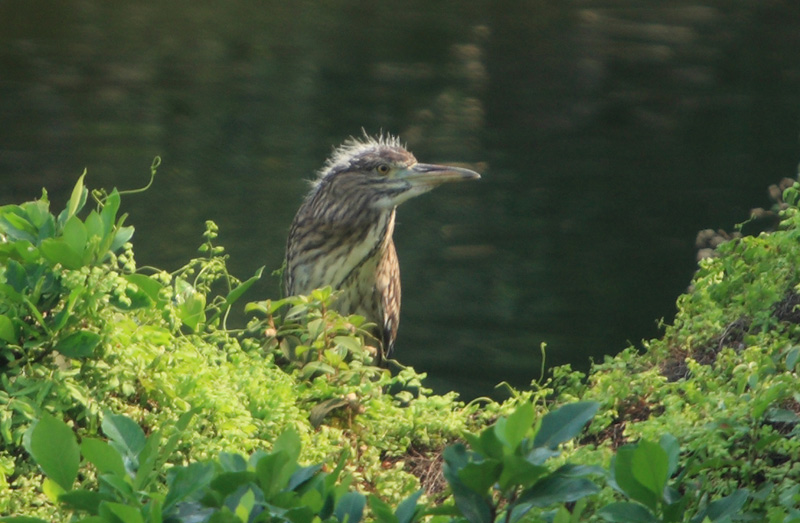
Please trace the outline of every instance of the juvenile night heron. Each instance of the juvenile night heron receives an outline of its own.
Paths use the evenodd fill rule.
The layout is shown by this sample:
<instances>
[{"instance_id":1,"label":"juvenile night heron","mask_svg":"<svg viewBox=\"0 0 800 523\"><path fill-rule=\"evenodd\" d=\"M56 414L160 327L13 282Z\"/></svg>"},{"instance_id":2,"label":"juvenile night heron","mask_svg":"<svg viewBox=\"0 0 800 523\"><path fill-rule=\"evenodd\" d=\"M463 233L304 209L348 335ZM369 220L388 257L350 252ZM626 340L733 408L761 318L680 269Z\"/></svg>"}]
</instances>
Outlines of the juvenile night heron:
<instances>
[{"instance_id":1,"label":"juvenile night heron","mask_svg":"<svg viewBox=\"0 0 800 523\"><path fill-rule=\"evenodd\" d=\"M333 289L342 291L334 306L341 314L359 314L378 326L377 336L384 346L377 356L377 364L392 351L398 330L401 297L399 265L392 237L397 206L409 199L427 192L440 184L481 178L478 173L465 168L418 163L415 157L403 147L397 138L390 136L370 137L365 134L363 139L352 138L335 150L318 174L312 188L293 220L288 237L284 281L287 295L308 294L314 289L330 285Z\"/></svg>"}]
</instances>

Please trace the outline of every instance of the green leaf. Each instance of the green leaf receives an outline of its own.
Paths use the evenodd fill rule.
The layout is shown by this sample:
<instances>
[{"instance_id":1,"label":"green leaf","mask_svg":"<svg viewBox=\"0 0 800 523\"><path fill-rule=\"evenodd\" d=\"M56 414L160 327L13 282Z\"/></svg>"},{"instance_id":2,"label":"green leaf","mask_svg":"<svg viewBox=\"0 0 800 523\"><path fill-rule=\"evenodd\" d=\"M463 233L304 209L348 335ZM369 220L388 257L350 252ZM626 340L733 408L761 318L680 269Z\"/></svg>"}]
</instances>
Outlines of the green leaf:
<instances>
[{"instance_id":1,"label":"green leaf","mask_svg":"<svg viewBox=\"0 0 800 523\"><path fill-rule=\"evenodd\" d=\"M184 467L177 467L170 472L168 483L169 487L169 491L164 499L163 511L167 512L179 502L189 500L196 493L206 488L214 478L215 472L213 463L196 462Z\"/></svg>"},{"instance_id":2,"label":"green leaf","mask_svg":"<svg viewBox=\"0 0 800 523\"><path fill-rule=\"evenodd\" d=\"M86 168L76 183L74 187L66 207L59 217L59 224L63 227L66 222L77 214L81 210L85 203L88 195L88 190L84 187L83 180L87 173Z\"/></svg>"},{"instance_id":3,"label":"green leaf","mask_svg":"<svg viewBox=\"0 0 800 523\"><path fill-rule=\"evenodd\" d=\"M419 518L416 518L420 512L418 505L418 501L424 491L421 489L408 497L399 504L395 512L397 523L411 523Z\"/></svg>"},{"instance_id":4,"label":"green leaf","mask_svg":"<svg viewBox=\"0 0 800 523\"><path fill-rule=\"evenodd\" d=\"M712 522L739 515L744 504L750 496L749 490L745 489L740 489L728 496L712 502L696 516L691 519L692 523L697 523L701 522L707 517Z\"/></svg>"},{"instance_id":5,"label":"green leaf","mask_svg":"<svg viewBox=\"0 0 800 523\"><path fill-rule=\"evenodd\" d=\"M513 453L532 426L535 418L535 410L533 404L528 401L519 405L513 413L507 418L501 418L496 422L494 431L498 439L507 446L506 453Z\"/></svg>"},{"instance_id":6,"label":"green leaf","mask_svg":"<svg viewBox=\"0 0 800 523\"><path fill-rule=\"evenodd\" d=\"M292 429L287 429L282 432L273 445L272 452L285 452L289 457L290 461L296 462L300 455L301 449L301 442L298 433Z\"/></svg>"},{"instance_id":7,"label":"green leaf","mask_svg":"<svg viewBox=\"0 0 800 523\"><path fill-rule=\"evenodd\" d=\"M599 403L588 401L568 404L544 416L538 431L534 439L534 447L545 447L555 450L560 443L570 440L578 435L586 423L590 421L599 407Z\"/></svg>"},{"instance_id":8,"label":"green leaf","mask_svg":"<svg viewBox=\"0 0 800 523\"><path fill-rule=\"evenodd\" d=\"M92 237L96 237L102 240L105 237L106 233L103 222L99 214L93 209L86 218L84 223L87 236L87 239L91 239Z\"/></svg>"},{"instance_id":9,"label":"green leaf","mask_svg":"<svg viewBox=\"0 0 800 523\"><path fill-rule=\"evenodd\" d=\"M309 419L311 424L314 428L319 428L327 415L334 410L348 405L349 403L345 398L330 398L314 406L310 411Z\"/></svg>"},{"instance_id":10,"label":"green leaf","mask_svg":"<svg viewBox=\"0 0 800 523\"><path fill-rule=\"evenodd\" d=\"M105 233L106 234L111 232L115 224L116 215L119 209L121 199L118 190L115 188L107 197L103 204L100 216L102 220Z\"/></svg>"},{"instance_id":11,"label":"green leaf","mask_svg":"<svg viewBox=\"0 0 800 523\"><path fill-rule=\"evenodd\" d=\"M656 499L661 499L663 496L664 488L668 479L669 459L664 449L659 445L655 443L644 440L639 442L633 454L631 464L634 478L643 486L655 495Z\"/></svg>"},{"instance_id":12,"label":"green leaf","mask_svg":"<svg viewBox=\"0 0 800 523\"><path fill-rule=\"evenodd\" d=\"M400 522L397 516L392 511L391 507L386 503L373 494L370 494L368 498L368 502L371 512L377 523L409 523L407 522Z\"/></svg>"},{"instance_id":13,"label":"green leaf","mask_svg":"<svg viewBox=\"0 0 800 523\"><path fill-rule=\"evenodd\" d=\"M465 447L461 444L456 444L446 448L443 454L444 461L443 474L450 486L454 496L456 504L462 515L471 523L492 523L491 508L486 497L466 486L460 479L458 474L470 461Z\"/></svg>"},{"instance_id":14,"label":"green leaf","mask_svg":"<svg viewBox=\"0 0 800 523\"><path fill-rule=\"evenodd\" d=\"M50 238L43 240L39 248L44 258L53 264L60 264L67 269L76 270L82 268L82 252L76 252L62 239L57 239Z\"/></svg>"},{"instance_id":15,"label":"green leaf","mask_svg":"<svg viewBox=\"0 0 800 523\"><path fill-rule=\"evenodd\" d=\"M600 490L596 484L585 478L564 476L555 473L540 481L522 493L519 499L520 504L528 504L538 507L546 507L556 503L568 503L596 493Z\"/></svg>"},{"instance_id":16,"label":"green leaf","mask_svg":"<svg viewBox=\"0 0 800 523\"><path fill-rule=\"evenodd\" d=\"M334 512L334 516L342 523L358 523L361 519L363 515L363 511L366 501L364 494L352 491L344 494L337 502Z\"/></svg>"},{"instance_id":17,"label":"green leaf","mask_svg":"<svg viewBox=\"0 0 800 523\"><path fill-rule=\"evenodd\" d=\"M504 474L506 469L496 460L491 459L479 462L470 462L458 471L458 478L470 489L480 494L487 495L489 490L498 480L501 476L501 469Z\"/></svg>"},{"instance_id":18,"label":"green leaf","mask_svg":"<svg viewBox=\"0 0 800 523\"><path fill-rule=\"evenodd\" d=\"M360 351L363 347L361 341L357 338L353 336L335 336L333 340L336 345L342 346L346 348L348 352L356 352Z\"/></svg>"},{"instance_id":19,"label":"green leaf","mask_svg":"<svg viewBox=\"0 0 800 523\"><path fill-rule=\"evenodd\" d=\"M615 523L656 523L659 521L651 512L641 505L629 502L618 502L607 505L599 510L597 514L607 521Z\"/></svg>"},{"instance_id":20,"label":"green leaf","mask_svg":"<svg viewBox=\"0 0 800 523\"><path fill-rule=\"evenodd\" d=\"M46 521L38 518L25 516L12 516L10 517L0 517L0 523L49 523Z\"/></svg>"},{"instance_id":21,"label":"green leaf","mask_svg":"<svg viewBox=\"0 0 800 523\"><path fill-rule=\"evenodd\" d=\"M82 221L76 216L74 216L65 223L62 235L62 239L70 248L74 252L82 257L87 247L88 235L86 227Z\"/></svg>"},{"instance_id":22,"label":"green leaf","mask_svg":"<svg viewBox=\"0 0 800 523\"><path fill-rule=\"evenodd\" d=\"M155 469L155 465L158 459L158 454L161 440L159 431L154 431L146 438L144 446L138 456L138 468L135 475L133 485L136 490L144 489L158 472Z\"/></svg>"},{"instance_id":23,"label":"green leaf","mask_svg":"<svg viewBox=\"0 0 800 523\"><path fill-rule=\"evenodd\" d=\"M259 485L263 491L265 497L268 501L280 491L286 485L296 463L292 462L289 456L286 452L275 452L267 455L258 460L256 467L256 474Z\"/></svg>"},{"instance_id":24,"label":"green leaf","mask_svg":"<svg viewBox=\"0 0 800 523\"><path fill-rule=\"evenodd\" d=\"M680 456L680 445L677 439L673 435L666 433L659 439L659 444L668 456L668 467L667 476L668 478L673 476L677 470Z\"/></svg>"},{"instance_id":25,"label":"green leaf","mask_svg":"<svg viewBox=\"0 0 800 523\"><path fill-rule=\"evenodd\" d=\"M636 451L636 445L624 445L618 449L616 454L612 460L611 468L612 478L617 487L630 498L643 504L651 510L655 510L658 500L661 496L656 494L650 489L641 484L635 477L634 472L633 458Z\"/></svg>"},{"instance_id":26,"label":"green leaf","mask_svg":"<svg viewBox=\"0 0 800 523\"><path fill-rule=\"evenodd\" d=\"M4 233L9 239L17 241L22 240L27 241L33 244L37 244L38 234L37 228L29 221L26 213L19 206L4 206L0 208L0 231Z\"/></svg>"},{"instance_id":27,"label":"green leaf","mask_svg":"<svg viewBox=\"0 0 800 523\"><path fill-rule=\"evenodd\" d=\"M504 457L503 464L502 473L499 478L499 482L501 490L505 490L512 486L519 486L524 488L533 484L550 471L546 467L535 465L524 458L516 455Z\"/></svg>"},{"instance_id":28,"label":"green leaf","mask_svg":"<svg viewBox=\"0 0 800 523\"><path fill-rule=\"evenodd\" d=\"M27 450L49 478L66 491L70 490L76 479L80 460L79 448L74 434L70 428L62 421L45 412L42 416L29 430Z\"/></svg>"},{"instance_id":29,"label":"green leaf","mask_svg":"<svg viewBox=\"0 0 800 523\"><path fill-rule=\"evenodd\" d=\"M114 521L118 518L125 523L145 523L140 510L134 507L119 503L107 502L102 502L99 508L99 515L107 521Z\"/></svg>"},{"instance_id":30,"label":"green leaf","mask_svg":"<svg viewBox=\"0 0 800 523\"><path fill-rule=\"evenodd\" d=\"M83 358L91 356L95 348L99 345L102 340L101 335L95 332L85 330L81 330L72 333L63 338L55 345L54 350L65 356L72 358Z\"/></svg>"},{"instance_id":31,"label":"green leaf","mask_svg":"<svg viewBox=\"0 0 800 523\"><path fill-rule=\"evenodd\" d=\"M113 239L108 251L115 252L131 239L135 231L133 226L128 226L126 227L119 227L116 232Z\"/></svg>"},{"instance_id":32,"label":"green leaf","mask_svg":"<svg viewBox=\"0 0 800 523\"><path fill-rule=\"evenodd\" d=\"M226 306L230 306L235 302L255 283L260 279L265 266L261 266L256 272L255 275L240 284L232 290L230 292L225 299Z\"/></svg>"},{"instance_id":33,"label":"green leaf","mask_svg":"<svg viewBox=\"0 0 800 523\"><path fill-rule=\"evenodd\" d=\"M13 323L10 318L6 315L0 315L0 340L3 340L9 343L14 343L17 341L17 337L15 329Z\"/></svg>"},{"instance_id":34,"label":"green leaf","mask_svg":"<svg viewBox=\"0 0 800 523\"><path fill-rule=\"evenodd\" d=\"M82 455L97 468L100 473L110 473L119 476L125 476L125 469L122 457L118 451L106 442L95 438L84 437L80 446Z\"/></svg>"},{"instance_id":35,"label":"green leaf","mask_svg":"<svg viewBox=\"0 0 800 523\"><path fill-rule=\"evenodd\" d=\"M100 503L104 501L111 501L107 496L98 492L83 490L74 490L66 493L59 496L59 502L65 505L72 510L77 510L87 512L93 515L97 515Z\"/></svg>"},{"instance_id":36,"label":"green leaf","mask_svg":"<svg viewBox=\"0 0 800 523\"><path fill-rule=\"evenodd\" d=\"M138 467L138 457L145 445L145 436L141 428L132 420L123 415L106 413L101 424L104 433L110 438L110 443L119 453L123 458L132 459ZM136 471L130 467L125 467L131 472Z\"/></svg>"}]
</instances>

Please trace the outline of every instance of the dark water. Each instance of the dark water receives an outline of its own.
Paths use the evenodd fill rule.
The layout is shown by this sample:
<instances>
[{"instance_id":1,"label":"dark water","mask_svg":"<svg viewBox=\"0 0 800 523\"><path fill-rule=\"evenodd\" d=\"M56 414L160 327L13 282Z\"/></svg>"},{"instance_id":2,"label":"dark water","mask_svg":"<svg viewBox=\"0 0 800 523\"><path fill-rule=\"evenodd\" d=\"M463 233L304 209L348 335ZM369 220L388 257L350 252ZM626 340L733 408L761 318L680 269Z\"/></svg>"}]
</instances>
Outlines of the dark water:
<instances>
[{"instance_id":1,"label":"dark water","mask_svg":"<svg viewBox=\"0 0 800 523\"><path fill-rule=\"evenodd\" d=\"M132 188L145 184L153 156L164 158L153 190L122 202L136 228L135 247L139 263L174 269L195 253L206 218L217 221L235 274L246 278L262 265L280 267L287 228L312 175L335 144L362 130L398 132L422 162L468 161L485 175L481 182L443 188L402 206L395 236L402 265L404 305L397 358L427 374L438 391L457 389L467 397L488 394L503 379L522 387L540 374L540 342L548 343L547 363L587 368L590 360L658 335L657 319L671 320L676 296L684 290L695 267L693 239L700 228L731 228L754 207L770 205L765 187L795 173L800 153L800 4L793 1L692 2L596 1L227 2L215 5L188 1L112 3L95 1L25 2L0 2L0 204L34 199L46 185L57 208L85 166L89 186ZM249 298L277 296L277 281L267 280Z\"/></svg>"}]
</instances>

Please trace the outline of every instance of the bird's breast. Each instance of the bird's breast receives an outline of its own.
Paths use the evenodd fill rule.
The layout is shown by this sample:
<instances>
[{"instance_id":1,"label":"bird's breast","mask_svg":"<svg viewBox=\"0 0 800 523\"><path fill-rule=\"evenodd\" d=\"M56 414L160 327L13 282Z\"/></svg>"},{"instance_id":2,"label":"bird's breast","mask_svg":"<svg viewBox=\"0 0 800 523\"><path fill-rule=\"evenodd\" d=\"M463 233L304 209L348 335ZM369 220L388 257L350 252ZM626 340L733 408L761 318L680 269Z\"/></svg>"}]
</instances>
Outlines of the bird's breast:
<instances>
[{"instance_id":1,"label":"bird's breast","mask_svg":"<svg viewBox=\"0 0 800 523\"><path fill-rule=\"evenodd\" d=\"M338 307L342 313L357 313L363 315L365 311L354 310L353 304L361 303L365 294L373 294L378 279L377 268L383 252L391 241L395 218L395 212L382 214L377 220L364 227L356 228L335 227L335 224L318 224L313 233L312 248L302 250L289 258L287 269L289 273L289 294L308 294L314 289L330 285L336 290L342 291Z\"/></svg>"}]
</instances>

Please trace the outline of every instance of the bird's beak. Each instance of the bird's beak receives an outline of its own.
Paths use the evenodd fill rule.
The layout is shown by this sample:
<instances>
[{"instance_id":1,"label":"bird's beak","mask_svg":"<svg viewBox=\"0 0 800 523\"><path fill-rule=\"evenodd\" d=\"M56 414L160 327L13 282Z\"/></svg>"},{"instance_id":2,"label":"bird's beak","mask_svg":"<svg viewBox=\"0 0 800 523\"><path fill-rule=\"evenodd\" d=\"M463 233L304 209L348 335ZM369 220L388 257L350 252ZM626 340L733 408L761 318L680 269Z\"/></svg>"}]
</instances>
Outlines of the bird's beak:
<instances>
[{"instance_id":1,"label":"bird's beak","mask_svg":"<svg viewBox=\"0 0 800 523\"><path fill-rule=\"evenodd\" d=\"M436 186L443 183L477 179L481 178L480 174L472 170L460 167L429 164L417 163L399 172L397 177L408 181L414 185Z\"/></svg>"}]
</instances>

